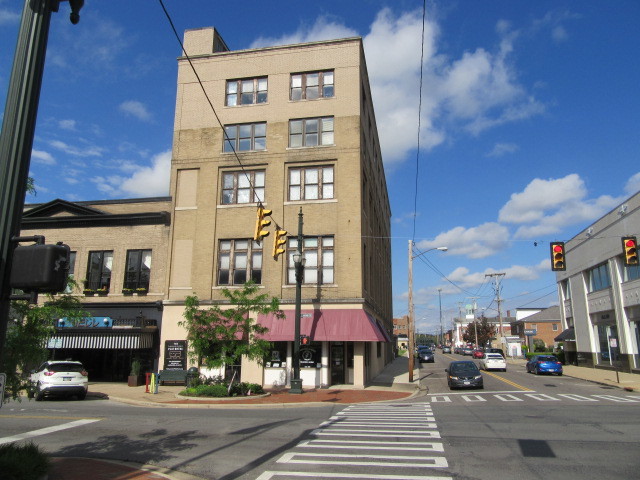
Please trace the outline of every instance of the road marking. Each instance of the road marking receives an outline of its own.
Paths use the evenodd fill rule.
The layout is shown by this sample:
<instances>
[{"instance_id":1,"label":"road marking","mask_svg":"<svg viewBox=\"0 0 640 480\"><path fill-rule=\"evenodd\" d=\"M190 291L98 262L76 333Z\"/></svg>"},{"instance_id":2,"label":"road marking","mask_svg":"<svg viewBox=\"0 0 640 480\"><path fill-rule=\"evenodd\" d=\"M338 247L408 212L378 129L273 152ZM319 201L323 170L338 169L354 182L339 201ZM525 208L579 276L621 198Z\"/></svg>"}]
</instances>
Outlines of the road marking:
<instances>
[{"instance_id":1,"label":"road marking","mask_svg":"<svg viewBox=\"0 0 640 480\"><path fill-rule=\"evenodd\" d=\"M311 435L322 436L333 436L356 437L371 437L371 433L376 433L376 438L388 438L386 437L397 438L401 433L402 437L411 438L441 438L439 431L428 431L413 435L402 432L398 432L378 433L380 431L369 430L365 430L366 433L350 433L353 432L349 430L341 431L328 431L320 429L316 429L311 432ZM436 428L434 424L434 428Z\"/></svg>"},{"instance_id":2,"label":"road marking","mask_svg":"<svg viewBox=\"0 0 640 480\"><path fill-rule=\"evenodd\" d=\"M374 426L370 423L361 423L348 421L346 422L335 423L331 422L324 422L320 424L320 427L331 427L350 426L369 427ZM376 426L404 427L413 427L417 426L420 427L424 423L421 421L402 423L392 422L376 421ZM435 422L435 417L428 417L424 420ZM428 423L423 425L429 425ZM422 428L428 428L427 426Z\"/></svg>"},{"instance_id":3,"label":"road marking","mask_svg":"<svg viewBox=\"0 0 640 480\"><path fill-rule=\"evenodd\" d=\"M61 416L39 415L0 415L0 418L4 418L27 419L47 419L62 420L85 419L94 420L98 421L103 419L105 417L77 417Z\"/></svg>"},{"instance_id":4,"label":"road marking","mask_svg":"<svg viewBox=\"0 0 640 480\"><path fill-rule=\"evenodd\" d=\"M624 402L626 403L631 402L636 403L640 401L640 400L637 400L629 398L625 398L608 395L593 395L593 397L600 398L607 400L610 400L616 402Z\"/></svg>"},{"instance_id":5,"label":"road marking","mask_svg":"<svg viewBox=\"0 0 640 480\"><path fill-rule=\"evenodd\" d=\"M60 425L45 428L9 437L0 438L0 445L18 441L43 435L92 423L99 421L101 419L82 419Z\"/></svg>"},{"instance_id":6,"label":"road marking","mask_svg":"<svg viewBox=\"0 0 640 480\"><path fill-rule=\"evenodd\" d=\"M494 397L499 399L500 400L505 402L514 401L524 401L524 400L514 395L506 394L508 395L494 395Z\"/></svg>"},{"instance_id":7,"label":"road marking","mask_svg":"<svg viewBox=\"0 0 640 480\"><path fill-rule=\"evenodd\" d=\"M445 457L404 456L390 455L369 455L365 456L354 454L344 454L302 453L290 452L282 455L277 461L277 463L300 463L318 465L338 465L361 466L384 466L412 468L419 468L423 467L436 468L444 468L448 467L448 463ZM328 457L332 460L319 460ZM360 460L362 459L372 459L373 461Z\"/></svg>"},{"instance_id":8,"label":"road marking","mask_svg":"<svg viewBox=\"0 0 640 480\"><path fill-rule=\"evenodd\" d=\"M356 450L354 449L373 450L386 450L416 451L439 452L444 452L443 444L439 442L394 442L392 445L386 442L362 441L358 441L322 440L319 439L315 440L309 440L303 441L296 446L302 448L320 448L343 449ZM343 443L346 445L335 445L338 443ZM415 446L409 447L406 445L413 445Z\"/></svg>"},{"instance_id":9,"label":"road marking","mask_svg":"<svg viewBox=\"0 0 640 480\"><path fill-rule=\"evenodd\" d=\"M462 397L465 401L470 402L483 402L487 401L486 399L479 395L463 395Z\"/></svg>"},{"instance_id":10,"label":"road marking","mask_svg":"<svg viewBox=\"0 0 640 480\"><path fill-rule=\"evenodd\" d=\"M494 373L487 371L484 372L484 373L510 385L523 391L533 391L532 389L528 388L506 379Z\"/></svg>"},{"instance_id":11,"label":"road marking","mask_svg":"<svg viewBox=\"0 0 640 480\"><path fill-rule=\"evenodd\" d=\"M439 395L437 396L431 396L431 400L429 401L436 403L440 402L443 403L451 403L451 399L449 396L443 395Z\"/></svg>"},{"instance_id":12,"label":"road marking","mask_svg":"<svg viewBox=\"0 0 640 480\"><path fill-rule=\"evenodd\" d=\"M558 396L566 398L577 401L598 402L598 400L596 399L586 397L581 395L573 394L558 394Z\"/></svg>"},{"instance_id":13,"label":"road marking","mask_svg":"<svg viewBox=\"0 0 640 480\"><path fill-rule=\"evenodd\" d=\"M256 480L269 480L277 476L296 477L319 477L328 479L335 478L353 478L377 480L452 480L452 477L434 476L419 476L397 475L379 475L367 474L345 473L304 472L288 472L266 471L259 476Z\"/></svg>"},{"instance_id":14,"label":"road marking","mask_svg":"<svg viewBox=\"0 0 640 480\"><path fill-rule=\"evenodd\" d=\"M540 401L560 401L560 399L551 396L546 394L525 394L526 396L534 399Z\"/></svg>"}]
</instances>

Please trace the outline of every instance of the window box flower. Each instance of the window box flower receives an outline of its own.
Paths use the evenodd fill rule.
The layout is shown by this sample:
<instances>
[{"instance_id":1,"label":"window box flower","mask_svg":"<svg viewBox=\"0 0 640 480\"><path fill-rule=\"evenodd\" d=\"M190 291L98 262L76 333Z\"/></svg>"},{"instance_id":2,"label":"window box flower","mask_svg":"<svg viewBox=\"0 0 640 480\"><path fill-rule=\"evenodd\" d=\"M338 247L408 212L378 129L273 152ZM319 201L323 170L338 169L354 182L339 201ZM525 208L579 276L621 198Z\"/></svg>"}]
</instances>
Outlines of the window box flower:
<instances>
[{"instance_id":1,"label":"window box flower","mask_svg":"<svg viewBox=\"0 0 640 480\"><path fill-rule=\"evenodd\" d=\"M123 288L122 291L123 295L132 295L134 292L134 290L130 288Z\"/></svg>"},{"instance_id":2,"label":"window box flower","mask_svg":"<svg viewBox=\"0 0 640 480\"><path fill-rule=\"evenodd\" d=\"M135 292L139 295L146 295L148 291L148 289L143 287L138 287L140 288L136 288Z\"/></svg>"},{"instance_id":3,"label":"window box flower","mask_svg":"<svg viewBox=\"0 0 640 480\"><path fill-rule=\"evenodd\" d=\"M97 291L95 292L99 294L97 295L107 295L109 293L109 289L105 287L95 290Z\"/></svg>"},{"instance_id":4,"label":"window box flower","mask_svg":"<svg viewBox=\"0 0 640 480\"><path fill-rule=\"evenodd\" d=\"M96 292L95 290L91 289L84 288L83 293L86 296L93 296Z\"/></svg>"}]
</instances>

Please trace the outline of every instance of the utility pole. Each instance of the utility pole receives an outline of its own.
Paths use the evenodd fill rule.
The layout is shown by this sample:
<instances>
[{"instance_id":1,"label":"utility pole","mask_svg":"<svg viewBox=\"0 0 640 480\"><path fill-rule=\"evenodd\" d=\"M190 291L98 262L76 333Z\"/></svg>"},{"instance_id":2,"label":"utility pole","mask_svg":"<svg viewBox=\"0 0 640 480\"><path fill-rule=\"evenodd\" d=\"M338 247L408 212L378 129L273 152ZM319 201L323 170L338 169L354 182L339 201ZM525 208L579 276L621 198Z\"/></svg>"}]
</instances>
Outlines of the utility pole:
<instances>
[{"instance_id":1,"label":"utility pole","mask_svg":"<svg viewBox=\"0 0 640 480\"><path fill-rule=\"evenodd\" d=\"M439 306L439 310L440 330L440 345L443 346L444 344L444 336L443 327L442 312L441 293L442 289L438 288Z\"/></svg>"},{"instance_id":2,"label":"utility pole","mask_svg":"<svg viewBox=\"0 0 640 480\"><path fill-rule=\"evenodd\" d=\"M412 252L413 246L413 241L409 239L408 246L408 305L409 309L408 328L408 366L409 382L412 383L414 375L414 351L415 347L414 330L414 318L413 291L413 256Z\"/></svg>"},{"instance_id":3,"label":"utility pole","mask_svg":"<svg viewBox=\"0 0 640 480\"><path fill-rule=\"evenodd\" d=\"M503 330L503 323L501 311L501 307L500 290L501 289L500 284L500 279L506 275L505 273L493 273L491 274L485 274L485 278L488 277L492 277L495 281L495 287L497 307L499 322L499 334L501 338L501 343L504 335Z\"/></svg>"},{"instance_id":4,"label":"utility pole","mask_svg":"<svg viewBox=\"0 0 640 480\"><path fill-rule=\"evenodd\" d=\"M7 96L0 139L0 358L2 358L9 313L10 277L14 243L13 238L19 236L33 142L51 18L51 13L58 11L60 0L24 0L24 5ZM73 24L77 24L79 20L79 12L85 0L69 0L71 11L70 19Z\"/></svg>"}]
</instances>

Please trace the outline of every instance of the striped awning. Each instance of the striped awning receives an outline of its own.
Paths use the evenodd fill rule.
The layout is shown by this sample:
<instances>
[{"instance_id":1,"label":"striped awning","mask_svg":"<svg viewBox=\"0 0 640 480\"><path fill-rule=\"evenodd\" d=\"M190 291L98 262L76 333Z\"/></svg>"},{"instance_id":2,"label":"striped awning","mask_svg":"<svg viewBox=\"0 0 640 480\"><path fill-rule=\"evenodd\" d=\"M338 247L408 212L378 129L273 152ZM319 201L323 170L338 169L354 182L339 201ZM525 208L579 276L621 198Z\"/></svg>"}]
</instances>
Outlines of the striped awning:
<instances>
[{"instance_id":1,"label":"striped awning","mask_svg":"<svg viewBox=\"0 0 640 480\"><path fill-rule=\"evenodd\" d=\"M118 332L111 331L107 332L59 332L48 340L48 348L67 349L147 349L153 347L154 336L154 332Z\"/></svg>"}]
</instances>

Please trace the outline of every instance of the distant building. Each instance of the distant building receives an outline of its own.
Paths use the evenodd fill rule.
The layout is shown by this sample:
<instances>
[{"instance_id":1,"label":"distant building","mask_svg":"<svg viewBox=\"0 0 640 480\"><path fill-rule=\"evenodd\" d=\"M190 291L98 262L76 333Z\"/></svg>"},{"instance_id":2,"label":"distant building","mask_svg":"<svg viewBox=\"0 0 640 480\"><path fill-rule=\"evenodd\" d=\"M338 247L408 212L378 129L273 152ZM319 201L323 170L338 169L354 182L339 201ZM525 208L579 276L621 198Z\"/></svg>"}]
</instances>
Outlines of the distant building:
<instances>
[{"instance_id":1,"label":"distant building","mask_svg":"<svg viewBox=\"0 0 640 480\"><path fill-rule=\"evenodd\" d=\"M626 372L640 373L640 266L624 266L622 238L626 236L640 236L640 192L628 199L571 239L565 245L565 257L566 271L556 272L560 302L560 312L563 330L554 340L563 342L566 361L580 365L601 368L620 368Z\"/></svg>"},{"instance_id":2,"label":"distant building","mask_svg":"<svg viewBox=\"0 0 640 480\"><path fill-rule=\"evenodd\" d=\"M533 343L536 338L542 340L547 347L552 348L556 343L554 339L561 331L561 325L560 310L558 306L555 306L536 311L536 313L524 312L528 314L523 316L511 323L511 335L519 337L523 344L528 345L529 351L533 351ZM516 309L516 318L518 318L518 313L520 313L520 309ZM527 333L532 333L536 332L532 335L527 335Z\"/></svg>"}]
</instances>

